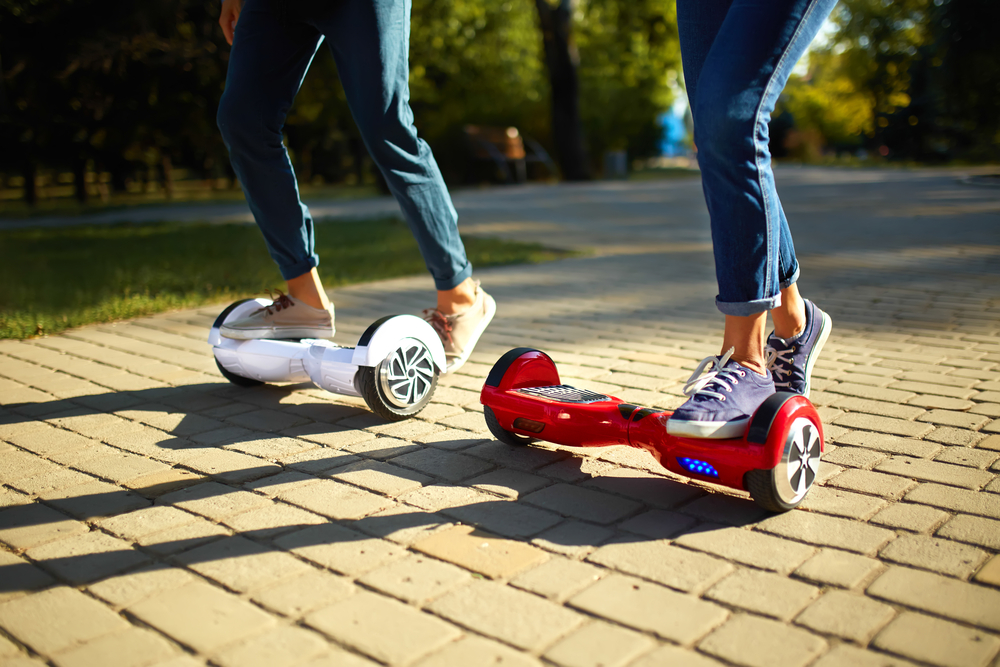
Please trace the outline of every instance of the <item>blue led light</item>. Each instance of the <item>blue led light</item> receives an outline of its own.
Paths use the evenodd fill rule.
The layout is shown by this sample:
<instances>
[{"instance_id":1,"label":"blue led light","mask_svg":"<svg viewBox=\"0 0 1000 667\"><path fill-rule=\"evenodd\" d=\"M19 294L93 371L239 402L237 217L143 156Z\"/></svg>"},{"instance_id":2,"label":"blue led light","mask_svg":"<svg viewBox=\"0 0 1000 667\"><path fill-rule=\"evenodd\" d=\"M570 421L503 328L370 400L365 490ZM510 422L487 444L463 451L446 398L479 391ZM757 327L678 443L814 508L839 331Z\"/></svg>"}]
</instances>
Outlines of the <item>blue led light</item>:
<instances>
[{"instance_id":1,"label":"blue led light","mask_svg":"<svg viewBox=\"0 0 1000 667\"><path fill-rule=\"evenodd\" d=\"M683 468L692 473L710 477L718 477L719 473L713 466L706 462L684 457L677 457L678 462Z\"/></svg>"}]
</instances>

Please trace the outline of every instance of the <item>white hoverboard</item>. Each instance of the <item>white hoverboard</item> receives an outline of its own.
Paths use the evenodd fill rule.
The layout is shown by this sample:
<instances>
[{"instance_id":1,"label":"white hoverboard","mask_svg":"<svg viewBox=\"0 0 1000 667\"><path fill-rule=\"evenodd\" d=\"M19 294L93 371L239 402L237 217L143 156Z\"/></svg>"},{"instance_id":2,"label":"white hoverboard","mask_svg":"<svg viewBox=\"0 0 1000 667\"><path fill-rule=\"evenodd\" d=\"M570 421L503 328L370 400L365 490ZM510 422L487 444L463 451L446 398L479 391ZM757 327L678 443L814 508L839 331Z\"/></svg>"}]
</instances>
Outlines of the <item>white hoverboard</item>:
<instances>
[{"instance_id":1,"label":"white hoverboard","mask_svg":"<svg viewBox=\"0 0 1000 667\"><path fill-rule=\"evenodd\" d=\"M266 299L246 299L231 304L217 317L208 336L220 373L233 384L248 387L270 382L302 382L307 380L332 393L362 397L373 412L390 421L398 421L419 413L431 400L440 373L447 372L445 351L437 333L427 322L413 315L385 316L370 325L354 347L344 347L325 339L265 339L237 340L221 337L220 328L225 322L240 319L272 302Z\"/></svg>"}]
</instances>

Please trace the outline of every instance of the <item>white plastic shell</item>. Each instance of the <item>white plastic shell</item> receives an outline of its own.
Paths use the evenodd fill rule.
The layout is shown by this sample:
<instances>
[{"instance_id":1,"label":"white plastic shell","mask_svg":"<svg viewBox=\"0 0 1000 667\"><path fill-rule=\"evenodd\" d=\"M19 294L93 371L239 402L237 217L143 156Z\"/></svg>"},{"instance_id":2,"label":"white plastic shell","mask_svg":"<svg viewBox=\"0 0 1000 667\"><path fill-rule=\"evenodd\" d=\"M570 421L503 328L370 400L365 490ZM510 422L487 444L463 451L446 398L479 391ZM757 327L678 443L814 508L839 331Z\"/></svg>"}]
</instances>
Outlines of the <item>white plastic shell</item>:
<instances>
[{"instance_id":1,"label":"white plastic shell","mask_svg":"<svg viewBox=\"0 0 1000 667\"><path fill-rule=\"evenodd\" d=\"M352 361L356 366L375 366L388 356L398 345L399 341L406 338L413 338L425 344L430 352L435 365L441 373L447 372L447 363L443 345L436 331L424 320L412 315L396 315L379 324L366 342L365 338L370 333L366 331L358 345L354 350Z\"/></svg>"}]
</instances>

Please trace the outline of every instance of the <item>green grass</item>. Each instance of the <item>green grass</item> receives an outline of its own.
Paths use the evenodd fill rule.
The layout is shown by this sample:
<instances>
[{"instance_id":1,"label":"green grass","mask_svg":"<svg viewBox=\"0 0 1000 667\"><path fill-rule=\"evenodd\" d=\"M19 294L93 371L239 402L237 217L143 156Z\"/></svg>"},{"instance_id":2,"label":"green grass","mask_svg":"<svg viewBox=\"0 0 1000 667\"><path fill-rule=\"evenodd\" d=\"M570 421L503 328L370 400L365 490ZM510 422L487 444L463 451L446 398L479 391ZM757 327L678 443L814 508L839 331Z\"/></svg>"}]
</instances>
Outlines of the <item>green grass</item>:
<instances>
[{"instance_id":1,"label":"green grass","mask_svg":"<svg viewBox=\"0 0 1000 667\"><path fill-rule=\"evenodd\" d=\"M260 294L266 288L284 285L259 232L255 225L185 223L163 223L143 225L99 225L0 231L0 279L5 288L0 293L0 338L22 338L55 333L71 327L135 317ZM427 272L416 244L406 225L395 218L351 222L320 223L316 227L316 247L321 260L320 269L326 288ZM475 267L548 261L571 255L537 245L471 237L464 239L469 258Z\"/></svg>"}]
</instances>

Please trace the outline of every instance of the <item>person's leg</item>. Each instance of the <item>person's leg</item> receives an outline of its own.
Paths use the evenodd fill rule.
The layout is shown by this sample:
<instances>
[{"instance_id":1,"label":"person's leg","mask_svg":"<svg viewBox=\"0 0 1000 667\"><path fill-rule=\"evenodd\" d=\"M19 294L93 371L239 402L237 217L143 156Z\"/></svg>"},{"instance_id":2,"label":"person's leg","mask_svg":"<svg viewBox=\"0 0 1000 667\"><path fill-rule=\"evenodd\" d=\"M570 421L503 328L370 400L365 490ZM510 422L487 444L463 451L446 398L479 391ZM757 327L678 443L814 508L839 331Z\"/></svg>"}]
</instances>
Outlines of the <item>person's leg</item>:
<instances>
[{"instance_id":1,"label":"person's leg","mask_svg":"<svg viewBox=\"0 0 1000 667\"><path fill-rule=\"evenodd\" d=\"M799 328L803 318L795 282L799 273L789 230L778 199L771 170L767 124L778 97L796 61L802 55L837 0L683 0L677 4L685 73L694 83L688 83L704 192L710 215L718 286L717 306L726 316L723 355L705 360L685 389L692 396L668 421L668 429L675 434L705 437L734 437L740 434L756 408L775 388L766 364L764 334L767 310L775 309L780 328ZM712 369L705 378L696 378L710 364ZM791 298L782 308L782 291ZM725 15L720 25L717 18L724 7Z\"/></svg>"},{"instance_id":2,"label":"person's leg","mask_svg":"<svg viewBox=\"0 0 1000 667\"><path fill-rule=\"evenodd\" d=\"M315 270L319 260L314 250L312 217L300 200L295 175L283 142L282 130L285 118L322 38L314 28L300 21L286 21L273 0L247 0L239 16L228 66L225 90L219 104L217 122L230 155L231 162L272 257L286 281L291 299L284 297L245 321L227 323L222 332L225 336L243 338L270 337L333 336L332 309Z\"/></svg>"},{"instance_id":3,"label":"person's leg","mask_svg":"<svg viewBox=\"0 0 1000 667\"><path fill-rule=\"evenodd\" d=\"M458 232L456 212L430 148L417 134L409 104L408 65L409 33L411 2L407 0L343 0L315 19L315 26L323 33L334 56L349 105L369 152L398 202L417 243L437 289L437 309L430 312L429 320L441 333L449 359L449 369L454 370L465 361L495 312L495 302L471 279L472 269Z\"/></svg>"}]
</instances>

